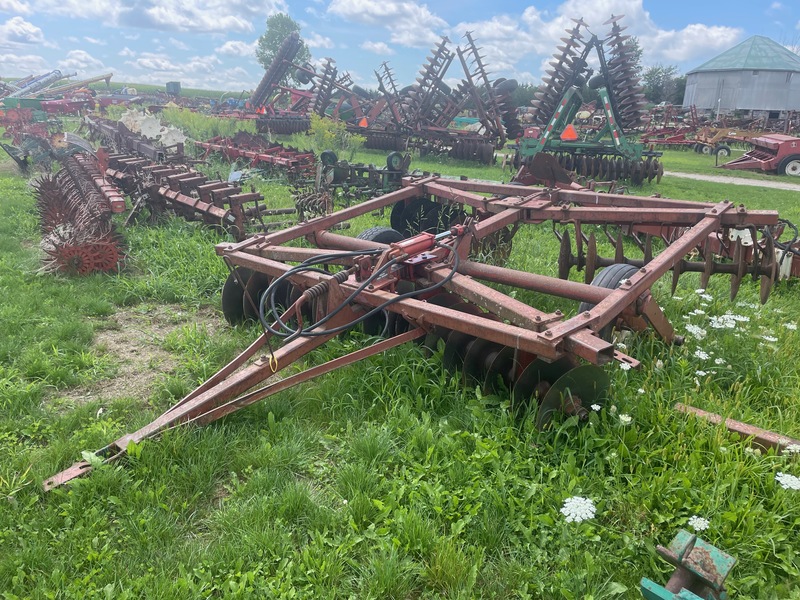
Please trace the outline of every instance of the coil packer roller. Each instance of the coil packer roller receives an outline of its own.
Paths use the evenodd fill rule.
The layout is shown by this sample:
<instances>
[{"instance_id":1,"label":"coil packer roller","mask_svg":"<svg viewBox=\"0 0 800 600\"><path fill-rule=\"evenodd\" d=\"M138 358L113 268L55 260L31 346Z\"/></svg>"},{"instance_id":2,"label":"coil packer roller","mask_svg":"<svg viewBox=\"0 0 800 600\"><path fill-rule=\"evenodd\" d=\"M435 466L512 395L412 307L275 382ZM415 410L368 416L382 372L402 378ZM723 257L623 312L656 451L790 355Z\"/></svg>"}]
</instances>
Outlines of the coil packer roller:
<instances>
[{"instance_id":1,"label":"coil packer roller","mask_svg":"<svg viewBox=\"0 0 800 600\"><path fill-rule=\"evenodd\" d=\"M239 243L222 243L215 249L232 270L223 290L223 310L230 321L249 316L260 318L265 330L241 355L147 426L117 439L95 454L108 463L124 456L130 442L139 442L182 423L206 424L280 391L413 340L444 341L444 364L487 386L501 379L513 392L515 405L528 404L539 428L545 428L557 412L587 418L589 404L601 403L609 381L601 366L615 360L636 367L639 361L616 350L608 338L611 326L622 324L637 331L649 326L667 342L682 342L649 291L655 282L711 236L729 229L763 229L768 232L779 223L776 211L750 211L725 201L714 204L558 189L531 188L487 182L424 176L403 178L403 188L357 205L269 234L260 234ZM548 223L563 225L600 224L673 227L682 231L660 254L651 257L640 267L622 264L600 273L596 286L470 261L471 249L521 225ZM360 322L368 333L384 334L385 338L356 351L265 384L276 373ZM582 302L579 313L569 319L563 311L545 312L490 287L489 282ZM342 223L392 206L393 221L409 226L404 234L388 228L373 228L357 239L330 232ZM93 465L81 461L44 482L46 490L89 472ZM740 269L712 270L740 278ZM271 351L279 338L284 344ZM421 232L412 233L415 221Z\"/></svg>"}]
</instances>

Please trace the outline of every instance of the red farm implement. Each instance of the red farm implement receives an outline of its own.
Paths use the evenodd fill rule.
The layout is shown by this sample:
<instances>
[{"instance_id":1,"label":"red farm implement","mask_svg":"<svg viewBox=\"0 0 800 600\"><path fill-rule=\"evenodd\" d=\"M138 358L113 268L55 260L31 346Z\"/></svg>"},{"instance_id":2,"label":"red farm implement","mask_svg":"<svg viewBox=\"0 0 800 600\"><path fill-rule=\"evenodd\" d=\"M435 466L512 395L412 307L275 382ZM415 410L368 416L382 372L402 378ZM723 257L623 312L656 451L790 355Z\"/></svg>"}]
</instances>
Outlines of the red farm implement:
<instances>
[{"instance_id":1,"label":"red farm implement","mask_svg":"<svg viewBox=\"0 0 800 600\"><path fill-rule=\"evenodd\" d=\"M734 295L746 273L761 279L764 300L778 272L773 237L780 220L776 211L750 211L727 201L704 203L599 193L583 190L559 190L425 176L404 178L401 189L278 232L256 235L239 243L221 243L216 250L232 271L222 290L223 312L232 323L248 317L260 321L265 331L241 355L151 423L96 452L97 460L112 462L124 457L129 446L180 424L206 424L283 390L415 339L433 348L443 341L443 364L479 386L510 388L515 411L523 411L542 429L560 417L586 418L591 404L601 404L608 393L609 375L600 367L613 361L636 368L638 360L615 349L610 336L614 326L642 330L649 327L668 344L681 342L650 290L654 283L671 269L700 271L705 281L714 273L729 274ZM599 224L630 231L643 227L670 233L660 254L647 242L638 265L619 262L599 272L591 285L478 262L474 256L509 242L521 227L543 225L560 231L563 255L571 256L570 237L583 244L585 230ZM358 327L383 339L332 360L283 375L283 370L345 331ZM749 263L737 236L732 260L719 261L712 252L704 252L709 238L747 230L764 237L756 238ZM374 227L354 238L331 232L349 220L390 208L392 228ZM564 310L542 310L494 288L493 284L554 296L565 301ZM92 464L81 461L45 482L48 489L90 472ZM572 318L566 300L582 303ZM691 260L699 252L704 260Z\"/></svg>"},{"instance_id":2,"label":"red farm implement","mask_svg":"<svg viewBox=\"0 0 800 600\"><path fill-rule=\"evenodd\" d=\"M736 159L722 165L725 169L743 169L758 170L766 172L775 172L796 177L800 176L800 138L782 134L765 134L750 139L753 149Z\"/></svg>"}]
</instances>

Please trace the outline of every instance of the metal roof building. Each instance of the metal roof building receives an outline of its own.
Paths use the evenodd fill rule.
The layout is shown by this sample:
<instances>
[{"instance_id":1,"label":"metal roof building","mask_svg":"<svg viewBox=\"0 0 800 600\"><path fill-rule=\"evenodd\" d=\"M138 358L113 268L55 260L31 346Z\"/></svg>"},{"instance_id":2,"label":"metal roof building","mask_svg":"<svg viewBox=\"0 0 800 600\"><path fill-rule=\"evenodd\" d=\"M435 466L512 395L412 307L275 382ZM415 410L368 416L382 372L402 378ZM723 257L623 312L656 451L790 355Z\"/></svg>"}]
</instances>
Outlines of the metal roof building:
<instances>
[{"instance_id":1,"label":"metal roof building","mask_svg":"<svg viewBox=\"0 0 800 600\"><path fill-rule=\"evenodd\" d=\"M687 76L683 107L689 107L693 105L699 110L710 110L720 113L729 113L735 110L744 111L776 111L800 110L800 57L783 46L766 37L753 36L689 72Z\"/></svg>"}]
</instances>

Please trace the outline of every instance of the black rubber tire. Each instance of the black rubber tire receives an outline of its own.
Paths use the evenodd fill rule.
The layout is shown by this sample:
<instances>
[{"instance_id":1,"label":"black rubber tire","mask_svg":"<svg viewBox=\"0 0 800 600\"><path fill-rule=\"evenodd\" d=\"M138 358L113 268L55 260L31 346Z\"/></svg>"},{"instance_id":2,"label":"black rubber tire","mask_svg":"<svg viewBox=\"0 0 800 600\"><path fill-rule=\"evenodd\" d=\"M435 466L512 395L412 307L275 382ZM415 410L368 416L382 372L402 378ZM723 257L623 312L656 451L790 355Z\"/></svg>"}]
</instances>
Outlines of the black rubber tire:
<instances>
[{"instance_id":1,"label":"black rubber tire","mask_svg":"<svg viewBox=\"0 0 800 600\"><path fill-rule=\"evenodd\" d=\"M402 168L404 159L403 155L399 152L395 151L388 154L386 160L386 165L389 170L394 171L398 171Z\"/></svg>"},{"instance_id":2,"label":"black rubber tire","mask_svg":"<svg viewBox=\"0 0 800 600\"><path fill-rule=\"evenodd\" d=\"M699 152L705 155L710 155L712 152L712 147L707 145L703 144L699 150Z\"/></svg>"},{"instance_id":3,"label":"black rubber tire","mask_svg":"<svg viewBox=\"0 0 800 600\"><path fill-rule=\"evenodd\" d=\"M385 244L389 244L401 241L404 239L403 235L398 231L392 228L381 226L376 226L363 231L356 236L359 239Z\"/></svg>"},{"instance_id":4,"label":"black rubber tire","mask_svg":"<svg viewBox=\"0 0 800 600\"><path fill-rule=\"evenodd\" d=\"M608 289L616 289L620 286L622 282L628 279L639 270L633 265L618 263L609 266L601 270L592 280L591 285ZM598 333L599 337L607 341L611 341L611 337L613 330L613 321L601 329ZM586 302L581 302L579 306L579 313L589 311L597 305Z\"/></svg>"},{"instance_id":5,"label":"black rubber tire","mask_svg":"<svg viewBox=\"0 0 800 600\"><path fill-rule=\"evenodd\" d=\"M714 154L721 158L728 158L731 154L731 148L726 145L718 145L714 150Z\"/></svg>"},{"instance_id":6,"label":"black rubber tire","mask_svg":"<svg viewBox=\"0 0 800 600\"><path fill-rule=\"evenodd\" d=\"M334 165L338 162L338 158L335 152L331 150L324 150L320 155L320 159L321 163L325 166L330 166Z\"/></svg>"},{"instance_id":7,"label":"black rubber tire","mask_svg":"<svg viewBox=\"0 0 800 600\"><path fill-rule=\"evenodd\" d=\"M245 317L243 308L244 290L244 286L239 283L240 281L246 284L247 280L252 276L253 272L249 269L242 267L238 267L235 272L230 274L223 285L221 302L223 314L228 323L232 325L238 324L244 321Z\"/></svg>"},{"instance_id":8,"label":"black rubber tire","mask_svg":"<svg viewBox=\"0 0 800 600\"><path fill-rule=\"evenodd\" d=\"M412 198L406 205L403 201L398 202L393 209L390 218L390 222L393 228L398 231L406 237L410 237L421 232L421 224L425 222L430 212L438 212L439 206L429 198L423 197Z\"/></svg>"},{"instance_id":9,"label":"black rubber tire","mask_svg":"<svg viewBox=\"0 0 800 600\"><path fill-rule=\"evenodd\" d=\"M800 161L800 154L795 155L791 155L783 159L780 164L778 168L778 173L784 175L796 176L799 174L793 171L787 174L787 168L789 164L795 161Z\"/></svg>"}]
</instances>

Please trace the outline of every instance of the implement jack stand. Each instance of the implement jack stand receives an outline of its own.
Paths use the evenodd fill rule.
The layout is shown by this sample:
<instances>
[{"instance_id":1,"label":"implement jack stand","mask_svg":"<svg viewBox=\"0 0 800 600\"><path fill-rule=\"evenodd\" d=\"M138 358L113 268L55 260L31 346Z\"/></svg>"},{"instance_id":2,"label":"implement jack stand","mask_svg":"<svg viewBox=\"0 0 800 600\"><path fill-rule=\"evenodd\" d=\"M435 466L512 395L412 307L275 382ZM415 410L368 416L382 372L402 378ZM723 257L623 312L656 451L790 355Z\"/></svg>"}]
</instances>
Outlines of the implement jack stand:
<instances>
[{"instance_id":1,"label":"implement jack stand","mask_svg":"<svg viewBox=\"0 0 800 600\"><path fill-rule=\"evenodd\" d=\"M669 548L657 546L657 553L677 568L664 588L645 577L641 582L641 592L646 600L727 600L728 596L723 584L736 562L736 559L685 530L681 530L671 542Z\"/></svg>"}]
</instances>

